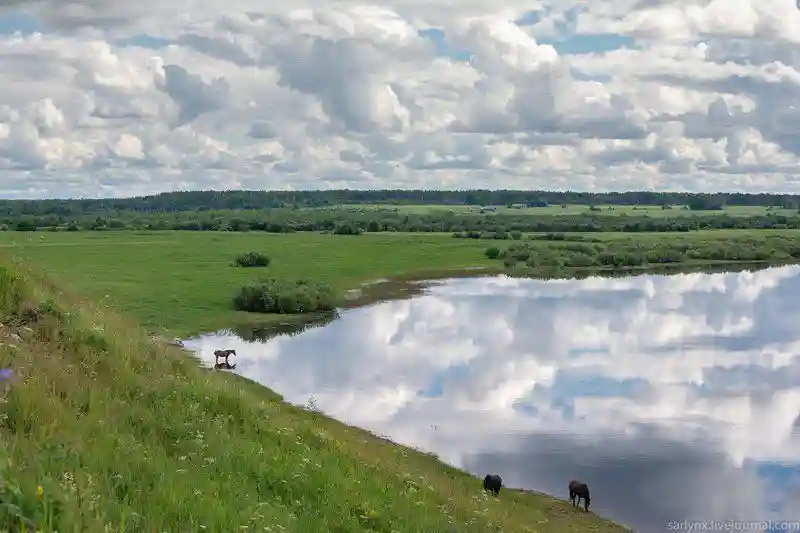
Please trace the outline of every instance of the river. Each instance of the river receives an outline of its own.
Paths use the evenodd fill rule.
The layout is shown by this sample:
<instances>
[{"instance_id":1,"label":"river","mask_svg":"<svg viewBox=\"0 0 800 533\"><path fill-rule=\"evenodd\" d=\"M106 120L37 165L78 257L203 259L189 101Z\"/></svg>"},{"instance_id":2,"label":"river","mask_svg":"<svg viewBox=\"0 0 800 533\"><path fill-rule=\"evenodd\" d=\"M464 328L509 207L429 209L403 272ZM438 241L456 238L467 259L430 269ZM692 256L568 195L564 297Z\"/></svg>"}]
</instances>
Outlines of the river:
<instances>
[{"instance_id":1,"label":"river","mask_svg":"<svg viewBox=\"0 0 800 533\"><path fill-rule=\"evenodd\" d=\"M667 531L666 523L683 520L800 520L800 267L789 266L752 272L702 273L543 281L500 276L455 279L434 283L418 296L344 311L334 322L292 336L281 335L264 342L249 342L228 332L200 336L184 343L206 363L213 363L215 348L236 348L235 371L275 390L292 403L310 405L335 418L439 456L443 460L480 476L498 472L507 486L536 489L566 500L568 481L579 478L592 488L592 511L647 533Z\"/></svg>"}]
</instances>

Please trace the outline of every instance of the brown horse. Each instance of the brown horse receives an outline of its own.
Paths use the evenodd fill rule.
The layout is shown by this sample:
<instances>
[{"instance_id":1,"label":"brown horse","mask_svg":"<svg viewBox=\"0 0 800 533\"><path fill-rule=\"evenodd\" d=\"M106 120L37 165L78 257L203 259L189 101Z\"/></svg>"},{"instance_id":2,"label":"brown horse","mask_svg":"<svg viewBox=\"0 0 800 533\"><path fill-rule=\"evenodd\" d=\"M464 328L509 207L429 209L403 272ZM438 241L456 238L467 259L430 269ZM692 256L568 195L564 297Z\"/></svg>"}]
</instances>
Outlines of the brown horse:
<instances>
[{"instance_id":1,"label":"brown horse","mask_svg":"<svg viewBox=\"0 0 800 533\"><path fill-rule=\"evenodd\" d=\"M591 502L590 492L586 484L574 480L569 483L569 490L570 500L573 505L576 505L576 497L577 499L577 505L579 505L582 498L584 501L584 507L587 512Z\"/></svg>"},{"instance_id":2,"label":"brown horse","mask_svg":"<svg viewBox=\"0 0 800 533\"><path fill-rule=\"evenodd\" d=\"M215 367L219 362L220 357L224 358L224 365L230 366L228 359L229 355L236 355L236 351L232 349L225 350L215 350L214 354L215 356Z\"/></svg>"}]
</instances>

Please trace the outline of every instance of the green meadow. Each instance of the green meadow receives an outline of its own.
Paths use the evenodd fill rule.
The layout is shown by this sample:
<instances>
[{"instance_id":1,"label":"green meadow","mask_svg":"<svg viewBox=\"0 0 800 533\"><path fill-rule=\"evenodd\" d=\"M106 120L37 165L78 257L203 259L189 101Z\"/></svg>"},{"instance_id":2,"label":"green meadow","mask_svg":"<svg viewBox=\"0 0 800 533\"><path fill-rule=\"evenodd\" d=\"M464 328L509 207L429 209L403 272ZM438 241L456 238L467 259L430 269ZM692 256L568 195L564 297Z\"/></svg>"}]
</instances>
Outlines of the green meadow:
<instances>
[{"instance_id":1,"label":"green meadow","mask_svg":"<svg viewBox=\"0 0 800 533\"><path fill-rule=\"evenodd\" d=\"M445 234L334 236L315 233L280 234L189 232L62 232L29 234L10 232L0 234L0 250L36 266L87 297L111 306L131 317L153 332L180 336L211 331L242 322L261 321L264 317L233 311L231 300L239 286L265 275L289 279L304 278L325 281L342 290L357 287L362 283L380 278L409 275L437 275L469 267L501 268L483 256L486 241L454 239ZM266 254L272 261L266 269L237 268L232 266L235 255L251 251Z\"/></svg>"},{"instance_id":2,"label":"green meadow","mask_svg":"<svg viewBox=\"0 0 800 533\"><path fill-rule=\"evenodd\" d=\"M281 316L259 315L233 310L231 300L241 286L265 276L281 279L308 279L327 282L340 291L357 288L363 283L379 279L408 277L419 278L444 276L472 269L501 272L504 265L483 255L486 249L493 246L504 248L516 241L485 239L454 239L450 234L386 233L340 236L310 232L286 234L219 232L4 232L0 233L0 252L44 271L63 286L126 315L154 333L181 337L247 323L274 320ZM569 234L571 238L582 237L628 246L650 247L672 239L730 247L731 238L750 238L758 242L772 236L800 238L799 230L711 230L691 233L605 233ZM231 265L236 255L253 251L265 254L272 261L267 268L237 268ZM551 246L537 241L537 246Z\"/></svg>"}]
</instances>

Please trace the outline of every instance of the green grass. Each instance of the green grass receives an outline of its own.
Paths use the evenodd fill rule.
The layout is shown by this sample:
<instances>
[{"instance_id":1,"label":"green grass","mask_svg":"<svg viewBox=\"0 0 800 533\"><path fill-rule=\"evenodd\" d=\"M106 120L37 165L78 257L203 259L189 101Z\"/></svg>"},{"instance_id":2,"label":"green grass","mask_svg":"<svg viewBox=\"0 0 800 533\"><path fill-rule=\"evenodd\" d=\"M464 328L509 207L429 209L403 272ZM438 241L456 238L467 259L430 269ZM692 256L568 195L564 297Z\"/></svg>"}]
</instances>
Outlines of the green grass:
<instances>
[{"instance_id":1,"label":"green grass","mask_svg":"<svg viewBox=\"0 0 800 533\"><path fill-rule=\"evenodd\" d=\"M670 217L707 216L725 214L732 216L753 216L770 214L790 216L797 216L797 210L778 207L769 208L762 206L729 206L720 211L694 211L685 209L681 206L674 206L666 211L659 206L649 206L599 205L600 211L590 211L587 205L567 204L565 208L560 205L553 205L545 207L527 207L487 206L493 211L486 211L483 206L463 205L399 205L395 206L379 204L343 204L337 206L322 208L328 210L385 211L395 211L399 213L418 214L439 214L450 212L457 214L489 214L493 213L511 215L576 215L585 214L611 216L627 215L632 216L644 216L662 218Z\"/></svg>"},{"instance_id":2,"label":"green grass","mask_svg":"<svg viewBox=\"0 0 800 533\"><path fill-rule=\"evenodd\" d=\"M12 260L0 260L0 365L14 369L16 379L3 395L0 417L0 531L43 531L49 533L252 531L311 533L401 532L405 533L564 532L615 532L623 529L559 500L537 494L505 489L497 500L480 491L480 481L433 458L285 403L269 390L230 374L203 370L180 350L152 342L144 330L104 306L79 298ZM127 284L138 275L143 293L159 291L143 283L162 283L171 291L170 277L191 277L197 268L190 260L217 254L224 263L234 245L198 237L181 242L173 236L142 236L139 244L126 243L113 235L77 235L58 243L28 249L37 261L58 259L51 269L66 268L69 276L99 260L99 274L80 273L83 282L94 276L111 293L109 268L123 268ZM182 251L194 250L181 271L169 272L164 266L177 266ZM202 287L217 266L211 262L191 287Z\"/></svg>"},{"instance_id":3,"label":"green grass","mask_svg":"<svg viewBox=\"0 0 800 533\"><path fill-rule=\"evenodd\" d=\"M250 314L233 310L232 298L241 286L264 276L289 279L304 278L328 282L340 290L358 287L363 282L390 277L435 275L475 267L502 270L502 263L485 258L484 251L490 245L505 246L512 241L453 239L450 234L421 234L385 233L356 236L334 236L315 233L284 234L185 232L84 232L0 233L0 249L27 261L55 277L61 285L70 287L131 317L154 333L181 337L245 323L268 321L276 316ZM734 236L800 235L798 230L716 230L677 235L682 239L728 239ZM593 233L584 235L605 240L631 239L646 244L676 237L667 233ZM272 260L268 268L235 268L230 262L239 254L252 251L266 254Z\"/></svg>"},{"instance_id":4,"label":"green grass","mask_svg":"<svg viewBox=\"0 0 800 533\"><path fill-rule=\"evenodd\" d=\"M106 302L135 319L152 331L178 336L217 330L230 325L266 318L232 310L232 298L242 285L266 275L282 278L306 278L328 282L340 289L348 289L370 280L413 273L439 272L478 266L498 269L497 265L483 257L484 241L452 239L449 234L380 234L351 237L307 233L287 234L186 232L44 232L35 234L0 232L0 248L28 261L93 299ZM269 267L256 269L232 267L231 263L236 255L251 251L264 253L272 259Z\"/></svg>"}]
</instances>

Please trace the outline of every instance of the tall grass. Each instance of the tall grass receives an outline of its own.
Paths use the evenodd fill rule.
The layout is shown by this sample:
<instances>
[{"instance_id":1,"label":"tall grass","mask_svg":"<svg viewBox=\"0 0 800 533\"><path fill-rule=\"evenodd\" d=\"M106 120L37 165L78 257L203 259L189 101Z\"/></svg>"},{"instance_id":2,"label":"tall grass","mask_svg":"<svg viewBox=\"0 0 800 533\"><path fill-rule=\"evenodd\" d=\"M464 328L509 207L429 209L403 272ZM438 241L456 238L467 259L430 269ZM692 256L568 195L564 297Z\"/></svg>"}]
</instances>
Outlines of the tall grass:
<instances>
[{"instance_id":1,"label":"tall grass","mask_svg":"<svg viewBox=\"0 0 800 533\"><path fill-rule=\"evenodd\" d=\"M0 264L0 365L13 370L13 379L0 404L0 531L93 532L206 532L261 531L309 533L424 532L622 531L616 526L544 496L505 490L497 501L480 491L480 480L445 465L430 456L404 448L326 418L320 414L290 406L270 391L234 375L202 369L181 350L152 342L141 328L101 306L58 290L45 279L17 265Z\"/></svg>"}]
</instances>

